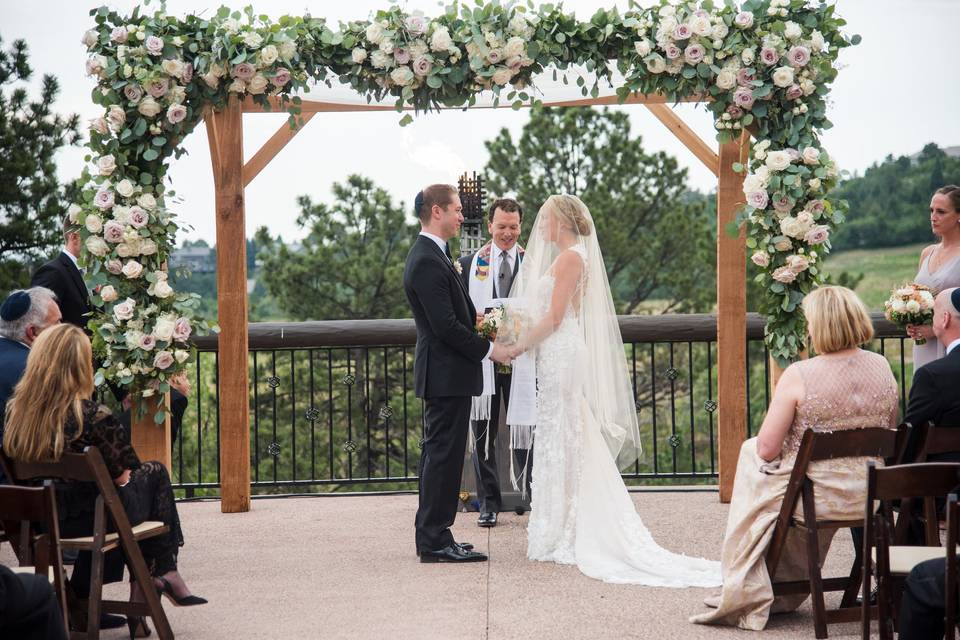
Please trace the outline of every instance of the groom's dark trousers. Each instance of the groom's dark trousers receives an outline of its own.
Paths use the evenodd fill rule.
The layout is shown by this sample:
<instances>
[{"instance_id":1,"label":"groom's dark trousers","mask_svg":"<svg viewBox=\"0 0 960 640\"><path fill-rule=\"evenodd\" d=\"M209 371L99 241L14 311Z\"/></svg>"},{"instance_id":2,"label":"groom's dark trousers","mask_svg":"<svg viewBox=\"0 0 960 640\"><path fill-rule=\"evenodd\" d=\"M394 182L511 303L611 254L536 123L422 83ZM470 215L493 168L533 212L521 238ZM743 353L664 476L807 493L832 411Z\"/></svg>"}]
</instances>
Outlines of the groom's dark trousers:
<instances>
[{"instance_id":1,"label":"groom's dark trousers","mask_svg":"<svg viewBox=\"0 0 960 640\"><path fill-rule=\"evenodd\" d=\"M467 436L471 397L482 392L481 362L490 352L490 343L475 332L476 312L447 252L430 238L420 235L414 243L407 257L404 273L404 289L414 317L417 331L414 371L415 392L425 403L425 434L420 463L419 505L415 521L417 550L422 551L440 550L454 542L450 527L455 519Z\"/></svg>"}]
</instances>

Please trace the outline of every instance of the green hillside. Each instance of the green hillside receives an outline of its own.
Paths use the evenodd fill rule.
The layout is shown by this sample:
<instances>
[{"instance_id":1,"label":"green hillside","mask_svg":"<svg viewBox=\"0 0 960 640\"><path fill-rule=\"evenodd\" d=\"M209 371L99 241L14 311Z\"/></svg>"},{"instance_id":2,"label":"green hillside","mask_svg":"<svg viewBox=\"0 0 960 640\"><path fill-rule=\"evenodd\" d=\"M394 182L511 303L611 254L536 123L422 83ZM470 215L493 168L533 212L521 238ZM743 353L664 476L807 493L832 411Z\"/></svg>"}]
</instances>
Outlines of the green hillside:
<instances>
[{"instance_id":1,"label":"green hillside","mask_svg":"<svg viewBox=\"0 0 960 640\"><path fill-rule=\"evenodd\" d=\"M889 296L891 289L900 284L911 281L917 274L920 252L927 244L916 244L907 246L847 251L830 255L826 261L826 270L832 274L838 274L844 271L854 274L861 273L865 275L856 288L857 292L867 305L871 311L883 311L883 303Z\"/></svg>"}]
</instances>

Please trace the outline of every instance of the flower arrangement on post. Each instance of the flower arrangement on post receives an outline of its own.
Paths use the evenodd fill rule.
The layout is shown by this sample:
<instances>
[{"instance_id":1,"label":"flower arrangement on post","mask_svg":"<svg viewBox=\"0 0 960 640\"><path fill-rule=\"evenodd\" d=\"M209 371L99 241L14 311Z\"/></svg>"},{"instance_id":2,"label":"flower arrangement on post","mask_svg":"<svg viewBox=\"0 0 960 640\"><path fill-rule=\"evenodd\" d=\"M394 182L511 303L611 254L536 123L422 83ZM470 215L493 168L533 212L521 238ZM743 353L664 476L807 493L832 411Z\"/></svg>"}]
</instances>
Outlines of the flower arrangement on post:
<instances>
[{"instance_id":1,"label":"flower arrangement on post","mask_svg":"<svg viewBox=\"0 0 960 640\"><path fill-rule=\"evenodd\" d=\"M931 324L934 313L934 291L929 287L915 283L910 283L892 291L890 298L885 301L885 317L899 327L904 328L908 325L918 325ZM926 344L926 338L922 337L915 339L916 346Z\"/></svg>"}]
</instances>

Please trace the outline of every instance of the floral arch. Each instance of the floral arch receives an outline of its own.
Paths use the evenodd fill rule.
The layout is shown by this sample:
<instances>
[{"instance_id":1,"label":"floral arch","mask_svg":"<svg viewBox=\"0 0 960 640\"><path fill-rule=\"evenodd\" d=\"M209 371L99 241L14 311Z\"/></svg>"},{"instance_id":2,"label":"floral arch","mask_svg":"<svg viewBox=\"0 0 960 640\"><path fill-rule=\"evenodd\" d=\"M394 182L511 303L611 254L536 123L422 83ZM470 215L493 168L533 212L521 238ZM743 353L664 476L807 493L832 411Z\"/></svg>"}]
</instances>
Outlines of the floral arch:
<instances>
[{"instance_id":1,"label":"floral arch","mask_svg":"<svg viewBox=\"0 0 960 640\"><path fill-rule=\"evenodd\" d=\"M555 6L477 0L475 5L455 2L434 19L393 6L366 19L333 26L312 16L270 17L221 8L213 18L168 16L163 9L122 15L103 7L90 12L97 24L82 37L89 53L85 70L98 81L91 97L105 112L92 122L81 200L69 209L83 240L83 260L97 310L90 325L103 364L96 377L130 387L143 399L169 391L168 379L186 365L191 332L210 325L196 316L197 298L172 291L164 268L179 226L166 204L174 193L163 183L169 161L183 153L179 143L205 118L210 135L217 193L218 245L240 247L239 267L219 275L221 338L221 370L243 369L222 382L224 397L246 392L246 300L243 263L243 187L319 108L308 108L296 94L312 81L341 81L370 102L392 97L405 125L416 114L436 109L472 107L483 92L515 108L539 102L534 83L536 74L579 69L591 76L576 79L586 103L600 103L600 83L615 87L615 101L657 103L702 100L713 114L721 151L718 157L698 139L686 141L700 159L711 158L721 182L718 196L736 252L719 256L718 267L731 270L718 290L720 354L743 343L743 322L724 325L724 318L743 317L744 241L764 288L763 311L767 317L766 345L778 363L787 364L803 349L804 325L798 309L804 294L821 281L820 264L845 207L827 198L839 174L818 138L831 124L826 116L826 100L840 50L858 40L844 36L833 6L804 0L690 1L619 11L602 9L585 22ZM242 163L241 111L287 110L290 122L244 167ZM249 509L249 433L245 447L223 452L224 466L232 459L239 469L222 475L224 511ZM721 432L743 438L742 404L731 398L721 408ZM242 441L247 427L246 402L239 408L220 422ZM721 446L721 487L731 485L736 450ZM662 110L657 114L683 138L691 134ZM733 375L727 398L743 386ZM162 406L148 420L164 423ZM750 134L756 141L747 158Z\"/></svg>"}]
</instances>

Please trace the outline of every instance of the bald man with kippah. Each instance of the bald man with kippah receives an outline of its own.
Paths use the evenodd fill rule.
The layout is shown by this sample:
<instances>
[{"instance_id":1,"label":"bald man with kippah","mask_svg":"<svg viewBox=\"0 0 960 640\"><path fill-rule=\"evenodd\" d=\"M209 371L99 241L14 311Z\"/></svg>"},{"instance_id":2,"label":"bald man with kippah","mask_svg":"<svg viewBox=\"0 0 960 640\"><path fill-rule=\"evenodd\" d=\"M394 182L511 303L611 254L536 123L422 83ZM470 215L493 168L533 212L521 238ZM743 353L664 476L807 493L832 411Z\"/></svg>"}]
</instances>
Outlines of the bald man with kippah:
<instances>
[{"instance_id":1,"label":"bald man with kippah","mask_svg":"<svg viewBox=\"0 0 960 640\"><path fill-rule=\"evenodd\" d=\"M910 425L918 426L931 422L936 426L960 428L960 340L960 288L943 289L935 298L933 325L933 332L946 349L946 355L921 367L915 372L905 419ZM929 462L960 462L960 451L930 456ZM916 456L915 432L911 432L908 442L905 460L910 463Z\"/></svg>"}]
</instances>

